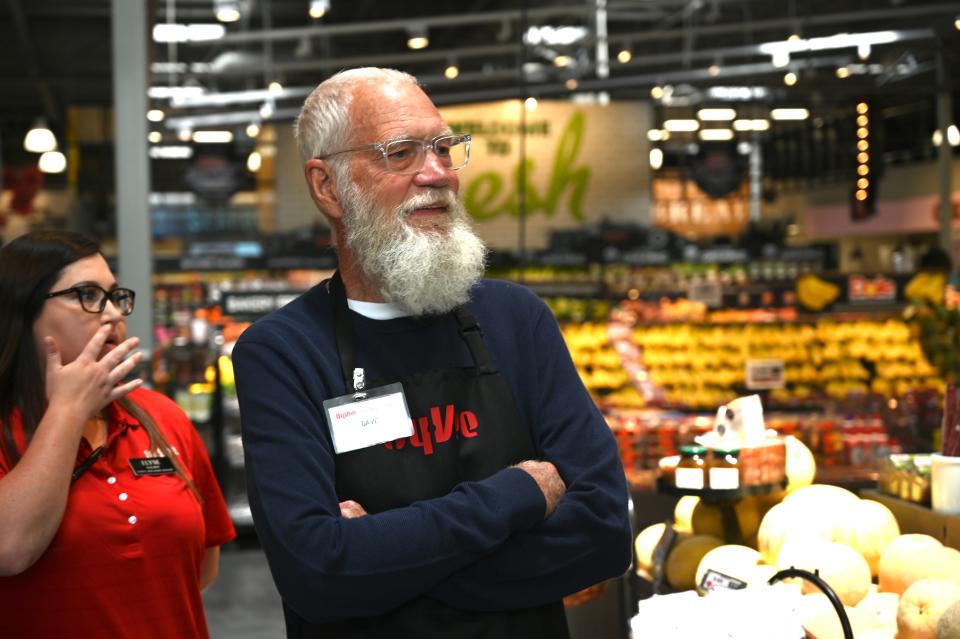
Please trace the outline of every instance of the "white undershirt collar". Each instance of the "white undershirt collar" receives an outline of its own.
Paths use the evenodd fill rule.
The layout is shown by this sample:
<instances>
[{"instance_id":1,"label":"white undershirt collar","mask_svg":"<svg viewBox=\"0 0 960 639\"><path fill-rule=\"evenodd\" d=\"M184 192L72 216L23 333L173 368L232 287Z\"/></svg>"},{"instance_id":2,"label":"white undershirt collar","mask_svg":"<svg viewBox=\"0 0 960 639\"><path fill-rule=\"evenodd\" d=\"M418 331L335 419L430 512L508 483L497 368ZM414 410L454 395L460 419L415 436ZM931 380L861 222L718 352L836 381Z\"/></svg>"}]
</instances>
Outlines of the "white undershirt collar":
<instances>
[{"instance_id":1,"label":"white undershirt collar","mask_svg":"<svg viewBox=\"0 0 960 639\"><path fill-rule=\"evenodd\" d=\"M411 316L414 314L402 304L388 302L383 303L355 300L347 298L347 301L349 309L367 318L375 320L388 320Z\"/></svg>"}]
</instances>

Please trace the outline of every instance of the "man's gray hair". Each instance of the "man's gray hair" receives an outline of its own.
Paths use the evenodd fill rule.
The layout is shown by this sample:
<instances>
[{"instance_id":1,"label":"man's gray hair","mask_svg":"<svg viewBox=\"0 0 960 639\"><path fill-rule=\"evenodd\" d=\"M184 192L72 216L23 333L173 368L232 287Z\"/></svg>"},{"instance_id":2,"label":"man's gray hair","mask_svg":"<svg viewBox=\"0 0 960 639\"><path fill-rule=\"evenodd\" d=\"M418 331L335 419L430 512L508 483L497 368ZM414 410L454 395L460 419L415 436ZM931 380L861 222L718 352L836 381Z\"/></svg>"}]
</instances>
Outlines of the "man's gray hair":
<instances>
[{"instance_id":1,"label":"man's gray hair","mask_svg":"<svg viewBox=\"0 0 960 639\"><path fill-rule=\"evenodd\" d=\"M316 87L306 100L295 123L295 134L302 163L316 157L343 150L347 145L352 128L349 121L349 110L355 86L362 83L392 84L411 84L419 87L419 82L412 75L393 69L365 67L342 71L332 76Z\"/></svg>"}]
</instances>

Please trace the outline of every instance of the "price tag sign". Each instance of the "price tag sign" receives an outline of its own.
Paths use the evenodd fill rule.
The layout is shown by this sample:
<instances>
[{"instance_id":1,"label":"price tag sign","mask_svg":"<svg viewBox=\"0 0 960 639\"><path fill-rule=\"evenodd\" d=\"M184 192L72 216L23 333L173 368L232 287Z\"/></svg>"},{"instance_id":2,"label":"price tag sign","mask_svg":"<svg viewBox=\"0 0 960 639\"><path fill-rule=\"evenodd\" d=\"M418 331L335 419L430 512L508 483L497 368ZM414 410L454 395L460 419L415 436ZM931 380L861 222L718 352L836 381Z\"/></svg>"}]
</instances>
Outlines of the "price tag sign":
<instances>
[{"instance_id":1,"label":"price tag sign","mask_svg":"<svg viewBox=\"0 0 960 639\"><path fill-rule=\"evenodd\" d=\"M760 359L756 360L747 360L745 377L747 389L754 390L779 389L784 387L785 383L785 365L782 359Z\"/></svg>"},{"instance_id":2,"label":"price tag sign","mask_svg":"<svg viewBox=\"0 0 960 639\"><path fill-rule=\"evenodd\" d=\"M709 308L718 308L723 305L722 288L719 282L706 280L692 282L689 286L688 297L691 301L700 302Z\"/></svg>"},{"instance_id":3,"label":"price tag sign","mask_svg":"<svg viewBox=\"0 0 960 639\"><path fill-rule=\"evenodd\" d=\"M708 569L701 580L700 587L705 593L710 593L721 590L740 590L747 587L747 583L714 570Z\"/></svg>"}]
</instances>

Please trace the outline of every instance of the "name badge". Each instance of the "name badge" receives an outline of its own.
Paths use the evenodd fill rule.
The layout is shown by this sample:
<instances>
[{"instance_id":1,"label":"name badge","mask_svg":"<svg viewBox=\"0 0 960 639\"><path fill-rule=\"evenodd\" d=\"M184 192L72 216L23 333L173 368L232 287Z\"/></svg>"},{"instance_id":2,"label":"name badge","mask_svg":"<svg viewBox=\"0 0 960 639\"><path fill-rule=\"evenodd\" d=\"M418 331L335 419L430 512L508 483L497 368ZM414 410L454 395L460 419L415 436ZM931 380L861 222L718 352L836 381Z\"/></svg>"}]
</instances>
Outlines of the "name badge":
<instances>
[{"instance_id":1,"label":"name badge","mask_svg":"<svg viewBox=\"0 0 960 639\"><path fill-rule=\"evenodd\" d=\"M340 454L394 440L411 436L413 432L413 426L400 382L330 399L322 402L336 453Z\"/></svg>"},{"instance_id":2,"label":"name badge","mask_svg":"<svg viewBox=\"0 0 960 639\"><path fill-rule=\"evenodd\" d=\"M154 457L152 458L130 458L128 461L133 473L137 476L149 476L171 474L175 473L175 468L169 457Z\"/></svg>"}]
</instances>

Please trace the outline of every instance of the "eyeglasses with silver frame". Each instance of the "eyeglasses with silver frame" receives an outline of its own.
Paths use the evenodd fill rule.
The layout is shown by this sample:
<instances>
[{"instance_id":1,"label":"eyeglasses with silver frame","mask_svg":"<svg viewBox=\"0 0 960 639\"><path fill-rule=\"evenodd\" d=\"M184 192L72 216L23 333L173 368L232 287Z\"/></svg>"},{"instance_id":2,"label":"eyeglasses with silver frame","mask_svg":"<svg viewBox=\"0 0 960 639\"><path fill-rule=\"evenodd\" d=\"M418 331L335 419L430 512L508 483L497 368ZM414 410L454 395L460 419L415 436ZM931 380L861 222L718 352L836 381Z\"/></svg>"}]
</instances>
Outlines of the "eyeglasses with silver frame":
<instances>
[{"instance_id":1,"label":"eyeglasses with silver frame","mask_svg":"<svg viewBox=\"0 0 960 639\"><path fill-rule=\"evenodd\" d=\"M465 167L469 160L470 143L472 136L468 134L444 134L436 137L429 141L413 139L399 139L369 144L331 153L315 158L323 160L338 155L369 150L376 150L382 154L385 168L390 173L404 175L417 173L422 169L428 148L435 154L445 168L456 171Z\"/></svg>"},{"instance_id":2,"label":"eyeglasses with silver frame","mask_svg":"<svg viewBox=\"0 0 960 639\"><path fill-rule=\"evenodd\" d=\"M48 293L46 298L75 294L79 301L84 311L97 314L102 313L106 307L107 300L110 300L123 316L128 316L133 312L135 304L135 292L130 289L118 287L108 291L97 285L83 285Z\"/></svg>"}]
</instances>

